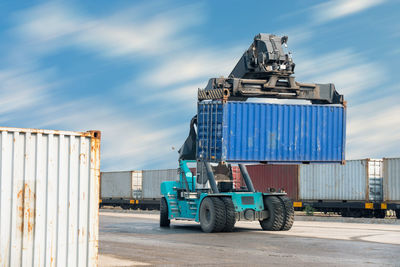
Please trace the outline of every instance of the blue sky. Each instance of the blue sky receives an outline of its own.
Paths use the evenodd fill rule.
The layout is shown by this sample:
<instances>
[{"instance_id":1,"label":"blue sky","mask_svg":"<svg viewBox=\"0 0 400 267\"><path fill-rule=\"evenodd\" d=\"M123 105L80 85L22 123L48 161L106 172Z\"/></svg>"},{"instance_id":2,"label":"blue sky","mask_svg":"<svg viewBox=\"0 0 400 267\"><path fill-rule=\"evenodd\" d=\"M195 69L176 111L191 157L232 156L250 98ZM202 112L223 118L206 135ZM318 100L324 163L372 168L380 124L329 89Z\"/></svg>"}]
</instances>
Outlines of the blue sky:
<instances>
[{"instance_id":1,"label":"blue sky","mask_svg":"<svg viewBox=\"0 0 400 267\"><path fill-rule=\"evenodd\" d=\"M289 36L288 44L296 65L297 81L325 83L333 82L348 102L347 159L400 156L400 87L399 83L400 37L400 2L379 0L339 0L331 1L154 1L34 2L3 1L0 5L0 126L86 131L94 129L102 130L102 170L120 170L176 167L177 151L188 134L190 118L196 113L196 89L205 86L209 78L228 75L238 60L251 43L255 35L260 32Z\"/></svg>"}]
</instances>

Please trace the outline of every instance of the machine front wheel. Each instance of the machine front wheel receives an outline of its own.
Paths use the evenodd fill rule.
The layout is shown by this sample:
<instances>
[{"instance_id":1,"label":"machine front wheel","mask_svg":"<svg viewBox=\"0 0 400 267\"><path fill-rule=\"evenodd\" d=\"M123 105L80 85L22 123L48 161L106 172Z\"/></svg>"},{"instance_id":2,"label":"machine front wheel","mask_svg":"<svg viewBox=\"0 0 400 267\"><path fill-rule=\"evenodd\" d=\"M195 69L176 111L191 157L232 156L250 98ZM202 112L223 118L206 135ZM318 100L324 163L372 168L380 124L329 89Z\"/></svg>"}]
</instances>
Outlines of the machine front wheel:
<instances>
[{"instance_id":1,"label":"machine front wheel","mask_svg":"<svg viewBox=\"0 0 400 267\"><path fill-rule=\"evenodd\" d=\"M223 201L217 197L206 197L202 202L200 208L200 224L203 231L207 233L214 232L220 232L224 228L226 221L226 215L225 206Z\"/></svg>"},{"instance_id":2,"label":"machine front wheel","mask_svg":"<svg viewBox=\"0 0 400 267\"><path fill-rule=\"evenodd\" d=\"M264 197L264 204L265 208L268 212L268 218L265 219L259 222L263 230L273 231L277 231L281 230L284 226L284 207L281 200L276 196L266 196L268 197Z\"/></svg>"},{"instance_id":3,"label":"machine front wheel","mask_svg":"<svg viewBox=\"0 0 400 267\"><path fill-rule=\"evenodd\" d=\"M226 222L224 228L221 230L224 232L232 232L234 228L234 226L236 222L235 214L235 210L234 205L231 198L227 197L222 197L224 198L221 198L224 203L226 212Z\"/></svg>"},{"instance_id":4,"label":"machine front wheel","mask_svg":"<svg viewBox=\"0 0 400 267\"><path fill-rule=\"evenodd\" d=\"M168 208L166 200L163 196L160 201L160 227L166 227L170 226L170 221L168 217Z\"/></svg>"},{"instance_id":5,"label":"machine front wheel","mask_svg":"<svg viewBox=\"0 0 400 267\"><path fill-rule=\"evenodd\" d=\"M396 215L397 219L400 219L400 209L398 209L394 212L396 212Z\"/></svg>"}]
</instances>

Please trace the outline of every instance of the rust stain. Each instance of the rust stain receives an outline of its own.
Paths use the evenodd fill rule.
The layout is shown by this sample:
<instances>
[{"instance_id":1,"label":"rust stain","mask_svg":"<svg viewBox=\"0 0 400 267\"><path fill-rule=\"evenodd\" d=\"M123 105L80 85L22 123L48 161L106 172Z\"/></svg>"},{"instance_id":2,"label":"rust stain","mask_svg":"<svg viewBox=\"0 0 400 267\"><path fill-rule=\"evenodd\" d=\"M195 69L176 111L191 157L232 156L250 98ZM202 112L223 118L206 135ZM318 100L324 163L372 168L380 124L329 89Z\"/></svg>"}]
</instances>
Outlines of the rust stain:
<instances>
[{"instance_id":1,"label":"rust stain","mask_svg":"<svg viewBox=\"0 0 400 267\"><path fill-rule=\"evenodd\" d=\"M22 220L19 224L18 222L17 229L22 233L24 233L25 229L26 225L26 229L28 238L33 236L31 235L35 224L34 222L35 212L34 208L32 209L34 205L33 201L34 202L36 198L36 194L33 193L29 185L30 184L25 183L22 189L18 192L17 197L18 201L21 205L17 207L18 211L18 215Z\"/></svg>"}]
</instances>

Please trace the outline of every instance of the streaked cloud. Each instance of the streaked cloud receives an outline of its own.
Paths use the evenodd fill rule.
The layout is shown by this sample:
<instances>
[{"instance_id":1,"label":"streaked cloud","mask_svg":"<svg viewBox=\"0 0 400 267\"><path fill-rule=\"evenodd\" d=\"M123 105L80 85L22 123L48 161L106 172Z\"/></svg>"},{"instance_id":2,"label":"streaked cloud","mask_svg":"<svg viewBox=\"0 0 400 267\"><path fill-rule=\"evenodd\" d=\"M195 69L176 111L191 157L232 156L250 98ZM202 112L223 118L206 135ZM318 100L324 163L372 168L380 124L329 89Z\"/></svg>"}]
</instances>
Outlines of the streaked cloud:
<instances>
[{"instance_id":1,"label":"streaked cloud","mask_svg":"<svg viewBox=\"0 0 400 267\"><path fill-rule=\"evenodd\" d=\"M348 111L347 142L347 156L349 159L371 157L390 157L399 156L400 144L400 106L398 105L399 93L388 97L383 98L354 106L349 106Z\"/></svg>"},{"instance_id":2,"label":"streaked cloud","mask_svg":"<svg viewBox=\"0 0 400 267\"><path fill-rule=\"evenodd\" d=\"M5 121L9 121L13 118L11 114L36 107L40 107L41 104L45 102L48 95L47 89L52 85L46 81L46 77L35 70L12 68L5 69L0 69L0 120Z\"/></svg>"},{"instance_id":3,"label":"streaked cloud","mask_svg":"<svg viewBox=\"0 0 400 267\"><path fill-rule=\"evenodd\" d=\"M9 30L16 38L2 55L8 59L0 71L0 122L5 126L51 128L83 131L93 129L102 130L102 170L118 170L152 168L170 168L176 166L178 148L182 145L188 131L189 119L195 113L197 88L205 86L209 78L228 75L252 40L235 38L226 42L215 42L208 40L209 34L198 28L207 17L200 5L180 5L172 2L167 4L159 2L133 4L124 8L116 8L106 14L92 10L88 11L66 3L57 2L26 9L15 15ZM304 82L333 82L348 101L348 158L365 157L396 156L400 143L398 132L400 123L396 115L400 113L397 103L400 96L396 95L363 103L360 98L379 89L384 93L389 87L379 88L387 72L386 65L366 57L363 50L351 47L346 43L331 45L321 49L317 34L330 29L322 23L358 13L381 4L383 0L348 1L340 0L326 2L311 8L315 16L303 11L306 21L315 19L313 23L303 25L296 22L294 27L280 33L289 35L289 47L295 46L294 56L297 80ZM66 77L58 70L57 53L68 57L69 53L85 60L86 53L103 61L112 62L113 66L128 62L125 80L112 84L105 95L102 91L92 91L89 97L80 96L78 90L73 91L76 95L68 94L68 86L81 85L81 76ZM121 94L133 103L131 108L121 107L118 102ZM114 91L120 95L114 99L107 99ZM114 70L105 63L103 67L112 74ZM96 88L96 82L84 86ZM91 67L95 70L100 66L88 66L88 73ZM68 68L73 68L75 63L69 62ZM267 100L281 104L282 100ZM51 63L40 65L50 58ZM53 65L56 71L49 70ZM247 26L251 32L252 24Z\"/></svg>"},{"instance_id":4,"label":"streaked cloud","mask_svg":"<svg viewBox=\"0 0 400 267\"><path fill-rule=\"evenodd\" d=\"M345 98L351 101L356 94L374 87L382 83L385 71L383 65L379 68L375 67L380 65L378 62L372 62L368 60L362 55L348 49L336 51L320 55L315 55L309 52L304 51L300 51L294 60L301 63L296 66L296 75L299 77L298 80L303 82L328 83L334 83L337 89L340 93L345 95Z\"/></svg>"},{"instance_id":5,"label":"streaked cloud","mask_svg":"<svg viewBox=\"0 0 400 267\"><path fill-rule=\"evenodd\" d=\"M71 7L57 3L42 5L24 12L17 17L21 22L18 28L20 35L31 45L37 45L37 49L41 52L51 51L60 47L73 46L93 52L97 52L101 55L109 57L136 57L158 55L180 49L180 44L190 41L188 37L180 33L201 20L200 15L192 12L193 6L188 6L157 13L144 9L137 10L133 9L121 11L121 16L114 14L101 17L81 14Z\"/></svg>"},{"instance_id":6,"label":"streaked cloud","mask_svg":"<svg viewBox=\"0 0 400 267\"><path fill-rule=\"evenodd\" d=\"M160 64L146 74L141 77L138 82L144 84L150 84L158 87L174 85L174 84L188 82L196 80L203 79L204 83L203 87L207 84L208 78L214 77L227 76L240 58L244 50L239 48L211 48L208 50L192 48L177 55L174 55L164 58Z\"/></svg>"},{"instance_id":7,"label":"streaked cloud","mask_svg":"<svg viewBox=\"0 0 400 267\"><path fill-rule=\"evenodd\" d=\"M154 164L167 168L176 165L177 157L177 151L172 149L172 147L179 147L186 132L181 129L186 129L187 125L172 125L169 127L163 127L146 119L146 116L136 117L127 116L117 111L115 107L104 104L100 99L92 98L88 98L77 101L64 103L57 105L51 105L42 111L41 121L37 123L46 128L58 125L67 129L84 130L96 129L102 131L102 170L140 169L144 168L148 168Z\"/></svg>"},{"instance_id":8,"label":"streaked cloud","mask_svg":"<svg viewBox=\"0 0 400 267\"><path fill-rule=\"evenodd\" d=\"M314 18L317 23L321 23L333 20L354 14L358 13L383 3L386 0L331 0L317 5L312 9L313 15L314 13Z\"/></svg>"}]
</instances>

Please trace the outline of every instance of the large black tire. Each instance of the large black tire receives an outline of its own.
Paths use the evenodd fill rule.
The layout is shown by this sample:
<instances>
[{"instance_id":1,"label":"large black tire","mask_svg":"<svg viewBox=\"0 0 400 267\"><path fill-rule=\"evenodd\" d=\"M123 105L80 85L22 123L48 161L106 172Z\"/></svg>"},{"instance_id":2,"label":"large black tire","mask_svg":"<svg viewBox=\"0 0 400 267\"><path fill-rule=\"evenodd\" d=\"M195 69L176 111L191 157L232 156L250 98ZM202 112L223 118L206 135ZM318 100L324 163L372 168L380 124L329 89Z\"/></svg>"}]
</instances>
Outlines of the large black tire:
<instances>
[{"instance_id":1,"label":"large black tire","mask_svg":"<svg viewBox=\"0 0 400 267\"><path fill-rule=\"evenodd\" d=\"M207 233L214 232L218 232L222 231L226 223L226 214L224 202L220 198L216 197L206 197L202 202L200 208L200 224L203 231Z\"/></svg>"},{"instance_id":2,"label":"large black tire","mask_svg":"<svg viewBox=\"0 0 400 267\"><path fill-rule=\"evenodd\" d=\"M395 209L397 219L400 219L400 209L396 210Z\"/></svg>"},{"instance_id":3,"label":"large black tire","mask_svg":"<svg viewBox=\"0 0 400 267\"><path fill-rule=\"evenodd\" d=\"M284 209L284 220L282 228L279 230L283 231L287 231L290 230L294 222L294 210L292 201L286 196L279 196L279 198L281 201L283 205Z\"/></svg>"},{"instance_id":4,"label":"large black tire","mask_svg":"<svg viewBox=\"0 0 400 267\"><path fill-rule=\"evenodd\" d=\"M227 197L222 197L224 198L221 198L224 203L226 214L226 222L224 228L221 230L224 232L232 232L234 228L234 226L236 222L235 213L235 209L231 198Z\"/></svg>"},{"instance_id":5,"label":"large black tire","mask_svg":"<svg viewBox=\"0 0 400 267\"><path fill-rule=\"evenodd\" d=\"M281 200L276 196L267 196L265 197L264 198L264 204L265 208L268 212L268 218L261 221L260 220L260 224L263 230L273 231L277 231L281 230L284 225L284 208Z\"/></svg>"},{"instance_id":6,"label":"large black tire","mask_svg":"<svg viewBox=\"0 0 400 267\"><path fill-rule=\"evenodd\" d=\"M163 196L160 201L160 227L169 227L170 225L170 219L168 217L168 208L166 200Z\"/></svg>"}]
</instances>

